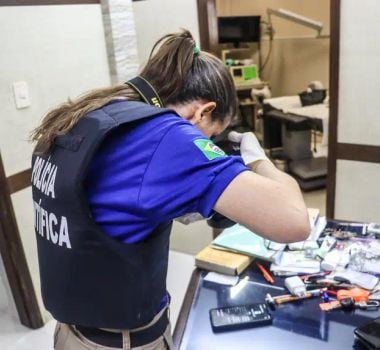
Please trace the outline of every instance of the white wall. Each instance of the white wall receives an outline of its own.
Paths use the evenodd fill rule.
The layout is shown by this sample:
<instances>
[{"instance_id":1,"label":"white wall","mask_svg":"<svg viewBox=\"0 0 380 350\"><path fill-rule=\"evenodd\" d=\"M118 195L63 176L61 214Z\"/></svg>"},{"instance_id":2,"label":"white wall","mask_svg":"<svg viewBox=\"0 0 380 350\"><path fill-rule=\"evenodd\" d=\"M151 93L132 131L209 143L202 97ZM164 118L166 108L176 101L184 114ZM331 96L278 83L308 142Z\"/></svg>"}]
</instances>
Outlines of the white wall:
<instances>
[{"instance_id":1,"label":"white wall","mask_svg":"<svg viewBox=\"0 0 380 350\"><path fill-rule=\"evenodd\" d=\"M380 109L379 88L380 80L379 76L380 62L380 42L376 34L380 29L380 23L378 18L380 14L380 2L375 0L365 0L366 6L353 0L342 1L340 53L339 109L338 142L380 146L380 120L379 113Z\"/></svg>"},{"instance_id":2,"label":"white wall","mask_svg":"<svg viewBox=\"0 0 380 350\"><path fill-rule=\"evenodd\" d=\"M379 200L380 196L379 182L380 176L380 164L341 160L337 160L336 184L335 217L339 219L367 222L380 222L380 204Z\"/></svg>"},{"instance_id":3,"label":"white wall","mask_svg":"<svg viewBox=\"0 0 380 350\"><path fill-rule=\"evenodd\" d=\"M340 55L338 125L338 142L363 145L380 146L380 120L379 116L380 104L379 93L380 77L378 73L380 66L380 43L375 34L380 31L380 23L378 19L380 12L380 2L376 0L364 0L359 2L355 0L346 0L341 2ZM380 164L355 161L337 160L335 204L335 215L337 219L380 222L380 188L379 184L380 174Z\"/></svg>"},{"instance_id":4,"label":"white wall","mask_svg":"<svg viewBox=\"0 0 380 350\"><path fill-rule=\"evenodd\" d=\"M0 67L0 105L2 106L0 136L0 145L7 175L23 170L29 166L29 158L32 147L26 141L29 131L36 125L44 113L52 106L91 88L109 84L109 75L100 5L71 5L69 6L36 6L14 7L0 7L0 40L1 44ZM22 110L16 110L13 98L12 83L18 81L24 81L28 82L32 106Z\"/></svg>"},{"instance_id":5,"label":"white wall","mask_svg":"<svg viewBox=\"0 0 380 350\"><path fill-rule=\"evenodd\" d=\"M134 17L136 29L138 52L140 65L144 64L148 58L153 45L160 37L168 33L177 32L180 28L184 28L190 30L198 44L199 42L199 36L198 21L197 4L196 0L147 0L141 1L133 2Z\"/></svg>"},{"instance_id":6,"label":"white wall","mask_svg":"<svg viewBox=\"0 0 380 350\"><path fill-rule=\"evenodd\" d=\"M47 110L70 97L74 97L85 91L110 84L109 72L100 5L94 5L32 6L0 7L0 40L1 44L0 63L0 147L7 176L30 167L32 147L27 141L29 133L38 123ZM33 281L39 295L38 269L36 261L36 250L32 219L31 190L27 189L13 195L13 201L26 254L32 274ZM17 110L13 99L12 82L26 81L29 87L31 106L25 109ZM6 279L3 275L0 279L0 294L4 294L7 287L2 284Z\"/></svg>"}]
</instances>

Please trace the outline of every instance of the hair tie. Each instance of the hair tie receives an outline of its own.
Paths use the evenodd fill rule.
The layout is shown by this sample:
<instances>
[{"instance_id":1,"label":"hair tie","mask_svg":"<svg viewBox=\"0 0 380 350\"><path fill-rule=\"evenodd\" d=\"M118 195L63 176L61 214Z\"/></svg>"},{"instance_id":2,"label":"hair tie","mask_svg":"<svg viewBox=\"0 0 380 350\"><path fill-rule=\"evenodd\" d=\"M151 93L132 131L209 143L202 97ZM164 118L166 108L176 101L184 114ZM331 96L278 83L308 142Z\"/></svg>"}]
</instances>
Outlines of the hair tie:
<instances>
[{"instance_id":1,"label":"hair tie","mask_svg":"<svg viewBox=\"0 0 380 350\"><path fill-rule=\"evenodd\" d=\"M194 46L193 50L194 56L198 56L200 51L198 46Z\"/></svg>"}]
</instances>

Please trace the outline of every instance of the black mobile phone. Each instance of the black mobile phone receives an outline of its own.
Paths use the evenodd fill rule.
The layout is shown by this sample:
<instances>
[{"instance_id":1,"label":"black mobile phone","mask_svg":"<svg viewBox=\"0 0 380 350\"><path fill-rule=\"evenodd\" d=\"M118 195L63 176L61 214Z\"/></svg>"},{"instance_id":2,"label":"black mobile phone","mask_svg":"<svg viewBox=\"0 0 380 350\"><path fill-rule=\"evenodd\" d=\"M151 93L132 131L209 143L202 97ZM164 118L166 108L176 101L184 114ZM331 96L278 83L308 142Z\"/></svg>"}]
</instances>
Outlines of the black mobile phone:
<instances>
[{"instance_id":1,"label":"black mobile phone","mask_svg":"<svg viewBox=\"0 0 380 350\"><path fill-rule=\"evenodd\" d=\"M272 318L265 303L254 303L256 304L251 304L227 307L215 308L209 311L212 328L214 332L218 332L263 326L272 324Z\"/></svg>"},{"instance_id":2,"label":"black mobile phone","mask_svg":"<svg viewBox=\"0 0 380 350\"><path fill-rule=\"evenodd\" d=\"M380 317L379 317L363 325L356 328L354 332L356 339L360 341L362 345L364 345L367 349L376 350L380 349Z\"/></svg>"}]
</instances>

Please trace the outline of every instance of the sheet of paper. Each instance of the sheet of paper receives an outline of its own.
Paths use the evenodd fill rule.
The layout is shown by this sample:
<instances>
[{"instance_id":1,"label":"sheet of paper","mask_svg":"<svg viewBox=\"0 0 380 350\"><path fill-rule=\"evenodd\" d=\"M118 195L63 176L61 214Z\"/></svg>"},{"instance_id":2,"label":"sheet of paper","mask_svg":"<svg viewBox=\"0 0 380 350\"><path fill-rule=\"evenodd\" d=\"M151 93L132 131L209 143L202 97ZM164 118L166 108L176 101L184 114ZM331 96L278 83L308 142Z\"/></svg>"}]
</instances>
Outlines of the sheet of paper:
<instances>
[{"instance_id":1,"label":"sheet of paper","mask_svg":"<svg viewBox=\"0 0 380 350\"><path fill-rule=\"evenodd\" d=\"M303 251L293 251L289 252L283 252L283 253L280 260L276 261L276 264L280 266L305 267L316 267L320 265L319 261L312 259L306 258Z\"/></svg>"},{"instance_id":2,"label":"sheet of paper","mask_svg":"<svg viewBox=\"0 0 380 350\"><path fill-rule=\"evenodd\" d=\"M369 274L356 271L348 269L345 269L347 270L336 272L328 277L331 278L338 277L343 278L344 278L351 282L351 283L363 288L370 290L374 289L375 287L379 282L379 278L376 277Z\"/></svg>"}]
</instances>

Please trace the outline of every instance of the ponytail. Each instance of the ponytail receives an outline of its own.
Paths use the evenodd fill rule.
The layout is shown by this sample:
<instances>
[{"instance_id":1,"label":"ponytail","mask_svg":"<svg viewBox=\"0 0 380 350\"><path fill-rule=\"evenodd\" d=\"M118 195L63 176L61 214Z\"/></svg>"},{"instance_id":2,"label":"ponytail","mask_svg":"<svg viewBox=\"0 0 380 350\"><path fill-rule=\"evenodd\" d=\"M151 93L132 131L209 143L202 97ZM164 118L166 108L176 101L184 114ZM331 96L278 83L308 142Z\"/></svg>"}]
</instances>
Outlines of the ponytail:
<instances>
[{"instance_id":1,"label":"ponytail","mask_svg":"<svg viewBox=\"0 0 380 350\"><path fill-rule=\"evenodd\" d=\"M149 60L143 69L141 75L152 84L160 96L164 104L180 104L202 99L208 101L216 101L216 107L212 115L213 118L221 121L228 117L232 117L236 115L238 106L236 92L232 78L227 68L220 59L206 52L199 50L194 39L188 30L183 30L180 33L168 34L159 40L154 46L151 52Z\"/></svg>"},{"instance_id":2,"label":"ponytail","mask_svg":"<svg viewBox=\"0 0 380 350\"><path fill-rule=\"evenodd\" d=\"M154 45L147 63L140 74L154 86L158 92L164 104L176 102L176 96L183 86L192 68L195 57L193 51L196 44L189 31L186 30L176 34L168 34L163 37Z\"/></svg>"},{"instance_id":3,"label":"ponytail","mask_svg":"<svg viewBox=\"0 0 380 350\"><path fill-rule=\"evenodd\" d=\"M188 30L183 30L179 33L167 34L154 45L148 62L142 70L141 75L152 84L160 96L164 105L171 104L180 104L191 102L196 100L215 101L216 107L212 114L213 119L222 121L226 118L236 116L238 105L235 87L230 72L220 59L204 51L200 51L195 42L191 34Z\"/></svg>"}]
</instances>

